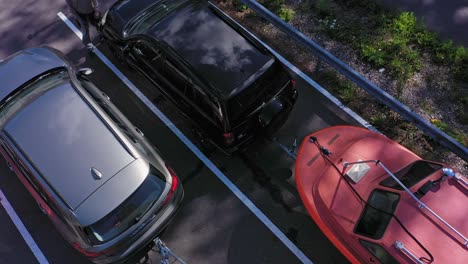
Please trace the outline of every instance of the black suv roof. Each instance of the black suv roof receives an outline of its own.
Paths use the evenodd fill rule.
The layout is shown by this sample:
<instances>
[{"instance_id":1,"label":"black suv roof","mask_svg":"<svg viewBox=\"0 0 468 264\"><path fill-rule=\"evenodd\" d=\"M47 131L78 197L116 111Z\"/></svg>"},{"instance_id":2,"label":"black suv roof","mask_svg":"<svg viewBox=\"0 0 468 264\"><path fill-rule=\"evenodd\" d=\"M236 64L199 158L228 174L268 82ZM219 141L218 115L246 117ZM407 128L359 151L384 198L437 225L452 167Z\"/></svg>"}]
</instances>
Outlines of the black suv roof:
<instances>
[{"instance_id":1,"label":"black suv roof","mask_svg":"<svg viewBox=\"0 0 468 264\"><path fill-rule=\"evenodd\" d=\"M250 41L238 32L218 15L215 12L207 1L189 1L185 0L167 1L156 1L151 5L145 0L134 3L130 1L119 3L113 7L110 15L114 29L123 31L121 35L126 37L140 35L146 35L164 44L177 53L178 57L188 64L193 71L216 90L216 92L225 98L231 98L247 87L270 67L273 63L274 59L260 50ZM121 28L121 24L125 24L125 28Z\"/></svg>"},{"instance_id":2,"label":"black suv roof","mask_svg":"<svg viewBox=\"0 0 468 264\"><path fill-rule=\"evenodd\" d=\"M251 43L210 10L208 6L202 7L198 5L186 5L186 6L173 12L157 23L146 32L159 40L163 41L179 54L183 59L189 63L192 68L196 72L222 94L226 97L230 97L238 93L241 89L249 84L252 76L259 72L262 67L273 59L261 52Z\"/></svg>"}]
</instances>

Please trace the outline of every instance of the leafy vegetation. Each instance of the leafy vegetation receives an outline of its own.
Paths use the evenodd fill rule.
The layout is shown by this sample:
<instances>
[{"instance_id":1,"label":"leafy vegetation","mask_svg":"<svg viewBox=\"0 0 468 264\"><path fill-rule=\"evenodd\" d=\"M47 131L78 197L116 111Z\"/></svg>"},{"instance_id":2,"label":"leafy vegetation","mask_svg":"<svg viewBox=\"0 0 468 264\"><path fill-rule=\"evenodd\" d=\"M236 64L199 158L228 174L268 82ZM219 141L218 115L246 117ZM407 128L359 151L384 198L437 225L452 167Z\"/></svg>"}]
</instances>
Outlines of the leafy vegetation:
<instances>
[{"instance_id":1,"label":"leafy vegetation","mask_svg":"<svg viewBox=\"0 0 468 264\"><path fill-rule=\"evenodd\" d=\"M468 145L468 137L467 135L452 128L452 127L438 119L432 119L431 122L433 125L437 127L441 130L460 143L466 146Z\"/></svg>"},{"instance_id":2,"label":"leafy vegetation","mask_svg":"<svg viewBox=\"0 0 468 264\"><path fill-rule=\"evenodd\" d=\"M316 78L319 82L323 81L326 82L333 92L344 104L350 103L356 99L357 95L357 91L358 87L350 81L339 76L335 71L331 70L327 70L317 74Z\"/></svg>"},{"instance_id":3,"label":"leafy vegetation","mask_svg":"<svg viewBox=\"0 0 468 264\"><path fill-rule=\"evenodd\" d=\"M295 15L295 11L291 9L284 6L282 6L279 11L278 16L283 20L286 22L290 21L294 16Z\"/></svg>"},{"instance_id":4,"label":"leafy vegetation","mask_svg":"<svg viewBox=\"0 0 468 264\"><path fill-rule=\"evenodd\" d=\"M331 9L330 0L317 0L315 4L315 7L318 13L323 16L327 16L331 15Z\"/></svg>"},{"instance_id":5,"label":"leafy vegetation","mask_svg":"<svg viewBox=\"0 0 468 264\"><path fill-rule=\"evenodd\" d=\"M277 15L278 15L278 17L286 22L290 21L294 16L295 15L295 11L290 8L286 7L285 2L285 0L261 0L260 3L268 9ZM240 8L236 8L236 10L241 12L245 10L245 9ZM240 2L239 0L234 0L232 1L236 1Z\"/></svg>"},{"instance_id":6,"label":"leafy vegetation","mask_svg":"<svg viewBox=\"0 0 468 264\"><path fill-rule=\"evenodd\" d=\"M463 124L468 124L468 57L468 48L457 46L451 41L442 41L435 33L428 31L423 22L417 19L412 12L398 12L386 9L375 0L305 0L293 9L286 8L285 0L260 0L259 2L276 14L285 21L289 21L298 13L309 15L317 19L321 28L329 37L342 43L348 43L356 50L363 60L379 69L383 68L397 83L396 98L401 97L408 81L430 61L447 69L453 77L453 85L447 91L458 104L464 106L465 111L456 111L457 115ZM416 147L422 144L430 147L432 141L420 131L391 110L369 98L365 98L365 93L352 83L332 70L315 72L314 77L322 80L326 87L344 103L348 105L379 129L386 134ZM463 144L468 145L468 136L460 130L455 129L441 121L435 121L435 125ZM421 108L432 116L437 113L433 106L434 102L430 100L421 100ZM424 80L428 83L428 87L436 87L438 78L423 75ZM235 8L240 11L246 10L241 8Z\"/></svg>"},{"instance_id":7,"label":"leafy vegetation","mask_svg":"<svg viewBox=\"0 0 468 264\"><path fill-rule=\"evenodd\" d=\"M242 12L247 10L248 8L249 7L242 2L243 1L237 0L232 0L232 4L235 10L239 12Z\"/></svg>"}]
</instances>

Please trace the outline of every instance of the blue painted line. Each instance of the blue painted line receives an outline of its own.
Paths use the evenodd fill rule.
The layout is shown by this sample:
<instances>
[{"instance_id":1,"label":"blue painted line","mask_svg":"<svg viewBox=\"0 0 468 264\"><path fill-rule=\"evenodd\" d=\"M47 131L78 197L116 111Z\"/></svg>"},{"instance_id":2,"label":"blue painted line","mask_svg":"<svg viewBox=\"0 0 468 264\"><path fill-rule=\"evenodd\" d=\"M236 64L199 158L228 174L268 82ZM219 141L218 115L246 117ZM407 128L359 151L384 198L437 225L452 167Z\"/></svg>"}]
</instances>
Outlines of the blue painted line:
<instances>
[{"instance_id":1,"label":"blue painted line","mask_svg":"<svg viewBox=\"0 0 468 264\"><path fill-rule=\"evenodd\" d=\"M28 231L19 217L14 210L2 191L0 189L0 202L9 216L12 221L28 246L40 264L47 264L49 263L40 249ZM19 251L18 254L22 254Z\"/></svg>"},{"instance_id":2,"label":"blue painted line","mask_svg":"<svg viewBox=\"0 0 468 264\"><path fill-rule=\"evenodd\" d=\"M222 182L235 194L238 198L259 220L263 222L268 229L303 263L314 264L303 252L282 233L282 231L257 207L253 203L248 197L244 194L209 160L184 134L151 102L141 91L137 89L135 85L109 60L105 56L99 49L95 48L94 52L129 88L171 131L203 162L205 166L209 168L218 178ZM61 11L56 15L58 15L73 32L80 38L81 33L65 15Z\"/></svg>"}]
</instances>

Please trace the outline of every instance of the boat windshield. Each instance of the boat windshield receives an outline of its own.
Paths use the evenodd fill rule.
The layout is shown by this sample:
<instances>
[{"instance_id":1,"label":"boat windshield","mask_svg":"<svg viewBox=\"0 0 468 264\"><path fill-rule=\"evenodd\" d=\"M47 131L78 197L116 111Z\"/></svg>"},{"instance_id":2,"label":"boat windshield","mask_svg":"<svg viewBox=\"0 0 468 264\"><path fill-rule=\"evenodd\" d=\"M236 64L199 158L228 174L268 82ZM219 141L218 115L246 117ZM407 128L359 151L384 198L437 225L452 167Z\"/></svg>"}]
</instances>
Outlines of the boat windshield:
<instances>
[{"instance_id":1,"label":"boat windshield","mask_svg":"<svg viewBox=\"0 0 468 264\"><path fill-rule=\"evenodd\" d=\"M442 169L442 165L422 160L419 160L413 163L412 163L394 174L407 188L410 188L417 183L422 180L431 175L438 170ZM404 190L393 178L389 177L381 182L380 185L391 188L399 190Z\"/></svg>"},{"instance_id":2,"label":"boat windshield","mask_svg":"<svg viewBox=\"0 0 468 264\"><path fill-rule=\"evenodd\" d=\"M371 253L372 254L383 263L388 264L398 264L398 261L391 255L381 246L377 244L368 241L362 240L360 240L360 243L368 249Z\"/></svg>"},{"instance_id":3,"label":"boat windshield","mask_svg":"<svg viewBox=\"0 0 468 264\"><path fill-rule=\"evenodd\" d=\"M383 235L392 217L392 215L396 208L400 198L399 194L390 192L383 190L377 189L372 192L361 216L357 224L355 229L355 233L374 239L380 239Z\"/></svg>"}]
</instances>

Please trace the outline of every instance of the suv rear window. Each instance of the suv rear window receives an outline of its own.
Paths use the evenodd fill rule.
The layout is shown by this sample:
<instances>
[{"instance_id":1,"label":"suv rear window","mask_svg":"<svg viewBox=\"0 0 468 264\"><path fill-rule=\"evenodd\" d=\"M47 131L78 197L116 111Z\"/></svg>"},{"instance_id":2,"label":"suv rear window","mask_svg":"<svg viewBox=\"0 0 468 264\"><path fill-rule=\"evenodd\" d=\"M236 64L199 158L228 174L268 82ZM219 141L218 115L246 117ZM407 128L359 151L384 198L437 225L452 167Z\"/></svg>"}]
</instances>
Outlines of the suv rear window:
<instances>
[{"instance_id":1,"label":"suv rear window","mask_svg":"<svg viewBox=\"0 0 468 264\"><path fill-rule=\"evenodd\" d=\"M442 165L421 160L419 160L396 172L395 175L407 188L410 188L417 183L432 174L436 171L442 168ZM381 182L380 185L399 190L403 189L393 178L389 177Z\"/></svg>"},{"instance_id":2,"label":"suv rear window","mask_svg":"<svg viewBox=\"0 0 468 264\"><path fill-rule=\"evenodd\" d=\"M165 180L156 173L150 173L140 186L128 199L99 221L85 228L86 231L94 243L101 243L110 240L119 235L138 222L153 205L158 199L162 193L165 187Z\"/></svg>"},{"instance_id":3,"label":"suv rear window","mask_svg":"<svg viewBox=\"0 0 468 264\"><path fill-rule=\"evenodd\" d=\"M392 217L393 212L394 212L399 201L399 195L395 193L390 192L378 189L377 189L372 192L359 221L355 229L355 233L375 239L380 239L383 235Z\"/></svg>"},{"instance_id":4,"label":"suv rear window","mask_svg":"<svg viewBox=\"0 0 468 264\"><path fill-rule=\"evenodd\" d=\"M232 123L236 124L244 120L243 119L263 103L271 99L277 91L287 83L289 79L285 71L280 68L277 62L273 64L259 79L255 81L238 94L230 98L228 102L228 112Z\"/></svg>"}]
</instances>

